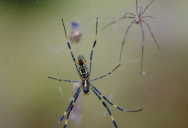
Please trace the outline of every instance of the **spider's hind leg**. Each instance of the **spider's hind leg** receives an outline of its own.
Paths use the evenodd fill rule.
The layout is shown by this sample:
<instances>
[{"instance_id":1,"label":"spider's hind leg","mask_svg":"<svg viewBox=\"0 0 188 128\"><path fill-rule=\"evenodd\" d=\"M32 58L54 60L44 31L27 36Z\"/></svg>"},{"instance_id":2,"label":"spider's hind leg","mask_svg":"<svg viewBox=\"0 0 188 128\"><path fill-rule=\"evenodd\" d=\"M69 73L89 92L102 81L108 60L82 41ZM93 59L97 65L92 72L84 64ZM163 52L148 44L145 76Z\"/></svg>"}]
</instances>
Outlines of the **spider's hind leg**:
<instances>
[{"instance_id":1,"label":"spider's hind leg","mask_svg":"<svg viewBox=\"0 0 188 128\"><path fill-rule=\"evenodd\" d=\"M81 90L80 87L79 87L77 91L77 92L74 97L73 102L70 106L69 111L67 117L65 121L64 128L66 128L68 121L68 120L70 113L72 110L79 95Z\"/></svg>"},{"instance_id":2,"label":"spider's hind leg","mask_svg":"<svg viewBox=\"0 0 188 128\"><path fill-rule=\"evenodd\" d=\"M141 63L140 76L142 73L142 68L143 62L143 58L144 54L143 56L144 48L144 32L142 22L140 22L141 29L142 35L142 52Z\"/></svg>"},{"instance_id":3,"label":"spider's hind leg","mask_svg":"<svg viewBox=\"0 0 188 128\"><path fill-rule=\"evenodd\" d=\"M75 103L80 93L81 89L80 86L74 96L74 97L73 101L72 99L67 109L64 113L63 115L58 122L53 128L56 128L58 125L63 119L66 115L68 111L68 113L67 118L65 122L64 128L66 128L66 126L68 122L69 115L74 106Z\"/></svg>"},{"instance_id":4,"label":"spider's hind leg","mask_svg":"<svg viewBox=\"0 0 188 128\"><path fill-rule=\"evenodd\" d=\"M111 105L116 108L122 111L129 112L138 112L142 110L143 109L133 110L126 110L120 107L119 107L116 105L112 103L104 96L102 94L93 84L92 86L92 90L94 90L99 93L100 96Z\"/></svg>"},{"instance_id":5,"label":"spider's hind leg","mask_svg":"<svg viewBox=\"0 0 188 128\"><path fill-rule=\"evenodd\" d=\"M111 112L109 108L104 101L102 101L101 97L98 95L96 91L92 88L93 91L102 103L103 105L107 110L110 115L111 118L115 128L119 128L118 127L115 121Z\"/></svg>"},{"instance_id":6,"label":"spider's hind leg","mask_svg":"<svg viewBox=\"0 0 188 128\"><path fill-rule=\"evenodd\" d=\"M160 50L160 48L154 36L154 35L151 30L149 25L146 21L142 20L146 25L147 26L150 33L156 44L159 50Z\"/></svg>"}]
</instances>

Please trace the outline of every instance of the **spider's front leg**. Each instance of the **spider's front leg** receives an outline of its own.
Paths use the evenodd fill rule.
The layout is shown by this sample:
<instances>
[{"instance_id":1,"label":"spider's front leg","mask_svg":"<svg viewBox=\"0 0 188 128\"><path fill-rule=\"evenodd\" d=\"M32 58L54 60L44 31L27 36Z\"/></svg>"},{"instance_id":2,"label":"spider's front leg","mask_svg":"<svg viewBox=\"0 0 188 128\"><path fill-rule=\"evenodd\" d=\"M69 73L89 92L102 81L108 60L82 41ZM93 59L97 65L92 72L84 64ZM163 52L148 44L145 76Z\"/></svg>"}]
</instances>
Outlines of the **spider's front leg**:
<instances>
[{"instance_id":1,"label":"spider's front leg","mask_svg":"<svg viewBox=\"0 0 188 128\"><path fill-rule=\"evenodd\" d=\"M149 6L154 0L151 0L149 4L148 2L148 4L145 8L143 12L140 14L143 15L145 11L146 11Z\"/></svg>"},{"instance_id":2,"label":"spider's front leg","mask_svg":"<svg viewBox=\"0 0 188 128\"><path fill-rule=\"evenodd\" d=\"M135 18L136 15L132 13L128 12L126 13L125 13L123 17L122 17L117 20L113 21L107 25L101 30L103 30L109 26L117 22L126 18ZM125 16L129 14L133 16Z\"/></svg>"},{"instance_id":3,"label":"spider's front leg","mask_svg":"<svg viewBox=\"0 0 188 128\"><path fill-rule=\"evenodd\" d=\"M95 47L97 40L97 32L98 22L98 18L97 16L96 23L96 31L95 40L93 44L93 48L91 52L90 59L90 77L91 75L91 71L92 63L93 51Z\"/></svg>"},{"instance_id":4,"label":"spider's front leg","mask_svg":"<svg viewBox=\"0 0 188 128\"><path fill-rule=\"evenodd\" d=\"M69 44L68 40L65 27L63 19L62 20L62 21L64 29L67 42L67 44L69 48L70 52L71 50L71 55L73 60L75 64L75 66L77 70L78 75L80 76L78 68L76 62L74 55L71 49L70 42Z\"/></svg>"}]
</instances>

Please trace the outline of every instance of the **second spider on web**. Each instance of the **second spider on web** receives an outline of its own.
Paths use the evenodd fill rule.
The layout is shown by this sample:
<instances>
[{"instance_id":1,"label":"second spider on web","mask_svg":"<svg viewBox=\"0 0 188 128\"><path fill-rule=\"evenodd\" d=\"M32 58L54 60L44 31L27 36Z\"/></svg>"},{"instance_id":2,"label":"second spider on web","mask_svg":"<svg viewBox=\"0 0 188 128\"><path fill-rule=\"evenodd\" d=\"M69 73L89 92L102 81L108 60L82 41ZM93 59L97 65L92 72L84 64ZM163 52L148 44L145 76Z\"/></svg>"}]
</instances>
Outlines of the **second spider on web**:
<instances>
[{"instance_id":1,"label":"second spider on web","mask_svg":"<svg viewBox=\"0 0 188 128\"><path fill-rule=\"evenodd\" d=\"M143 57L144 47L144 43L143 45L144 39L144 34L143 27L142 23L143 23L147 26L150 33L156 44L159 50L160 48L152 32L148 23L144 20L142 19L147 17L150 18L155 18L151 16L142 16L149 6L154 0L153 0L147 5L143 11L142 10L142 6L139 6L138 8L138 0L136 0L136 15L132 13L129 12L124 14L124 16L115 21L112 22L106 26L101 30L103 30L109 26L110 25L115 23L120 20L127 18L131 18L134 19L131 23L127 28L126 31L125 36L122 43L120 54L119 62L121 62L121 57L123 46L125 42L128 31L132 25L133 23L140 24L142 35L142 52L141 63L141 67L140 74L142 74ZM132 16L127 16L129 14Z\"/></svg>"}]
</instances>

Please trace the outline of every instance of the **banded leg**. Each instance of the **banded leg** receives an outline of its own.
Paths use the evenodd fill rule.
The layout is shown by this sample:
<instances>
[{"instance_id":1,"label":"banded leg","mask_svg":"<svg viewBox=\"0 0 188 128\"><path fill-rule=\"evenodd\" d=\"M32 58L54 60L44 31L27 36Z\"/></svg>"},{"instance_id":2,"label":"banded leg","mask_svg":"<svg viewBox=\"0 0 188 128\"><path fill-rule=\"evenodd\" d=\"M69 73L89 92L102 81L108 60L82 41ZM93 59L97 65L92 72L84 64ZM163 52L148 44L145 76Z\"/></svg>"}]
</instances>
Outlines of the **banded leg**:
<instances>
[{"instance_id":1,"label":"banded leg","mask_svg":"<svg viewBox=\"0 0 188 128\"><path fill-rule=\"evenodd\" d=\"M74 97L73 101L72 99L67 109L63 115L58 122L53 128L56 128L61 121L63 120L64 116L66 116L67 112L71 109L72 111L71 107L74 103L75 99L77 99L77 97L78 97L81 90L80 91L80 87L79 87L74 96Z\"/></svg>"},{"instance_id":2,"label":"banded leg","mask_svg":"<svg viewBox=\"0 0 188 128\"><path fill-rule=\"evenodd\" d=\"M122 43L121 48L119 61L121 64L121 58L123 46L125 42L127 34L129 29L135 21L136 20L133 20L126 30L125 36Z\"/></svg>"},{"instance_id":3,"label":"banded leg","mask_svg":"<svg viewBox=\"0 0 188 128\"><path fill-rule=\"evenodd\" d=\"M69 110L66 120L64 126L64 128L66 128L68 121L69 116L71 111Z\"/></svg>"},{"instance_id":4,"label":"banded leg","mask_svg":"<svg viewBox=\"0 0 188 128\"><path fill-rule=\"evenodd\" d=\"M48 78L53 79L59 81L72 82L81 82L81 81L69 80L64 80L51 77L48 76Z\"/></svg>"},{"instance_id":5,"label":"banded leg","mask_svg":"<svg viewBox=\"0 0 188 128\"><path fill-rule=\"evenodd\" d=\"M66 38L68 47L69 47L70 52L71 50L71 55L73 60L75 64L75 66L77 70L79 76L80 76L78 68L76 62L75 58L71 49L70 42L69 44L68 40L65 27L63 19L62 20L63 25Z\"/></svg>"},{"instance_id":6,"label":"banded leg","mask_svg":"<svg viewBox=\"0 0 188 128\"><path fill-rule=\"evenodd\" d=\"M138 112L142 110L143 109L133 110L126 110L122 108L117 106L118 105L115 105L108 100L105 96L103 96L101 92L97 89L96 88L93 84L92 86L92 90L93 89L98 92L101 97L103 97L103 99L109 103L109 104L118 109L122 111L129 112Z\"/></svg>"},{"instance_id":7,"label":"banded leg","mask_svg":"<svg viewBox=\"0 0 188 128\"><path fill-rule=\"evenodd\" d=\"M91 52L90 59L90 76L91 74L91 69L92 63L93 51L95 47L97 40L97 32L98 20L98 16L96 19L96 31L95 40L93 46L93 48Z\"/></svg>"},{"instance_id":8,"label":"banded leg","mask_svg":"<svg viewBox=\"0 0 188 128\"><path fill-rule=\"evenodd\" d=\"M143 15L146 10L149 6L154 0L153 0L149 3L148 4L145 8L143 12L140 14Z\"/></svg>"},{"instance_id":9,"label":"banded leg","mask_svg":"<svg viewBox=\"0 0 188 128\"><path fill-rule=\"evenodd\" d=\"M70 105L72 105L73 101L72 99L67 109L63 115L58 122L53 128L56 128L61 121L63 120L64 116L66 116L66 115L70 108Z\"/></svg>"},{"instance_id":10,"label":"banded leg","mask_svg":"<svg viewBox=\"0 0 188 128\"><path fill-rule=\"evenodd\" d=\"M80 91L80 86L78 92L73 101L72 105L70 105L69 111L67 117L65 121L64 128L66 128L68 121L68 120L70 113L72 110L77 99L79 95L81 90Z\"/></svg>"},{"instance_id":11,"label":"banded leg","mask_svg":"<svg viewBox=\"0 0 188 128\"><path fill-rule=\"evenodd\" d=\"M92 89L93 91L102 103L103 105L107 110L110 115L115 128L119 128L118 127L114 119L112 114L111 113L110 109L109 108L106 104L97 93L92 87Z\"/></svg>"},{"instance_id":12,"label":"banded leg","mask_svg":"<svg viewBox=\"0 0 188 128\"><path fill-rule=\"evenodd\" d=\"M96 79L102 78L110 74L118 68L121 64L120 64L110 72L106 74L101 76L91 80L90 81L98 80Z\"/></svg>"},{"instance_id":13,"label":"banded leg","mask_svg":"<svg viewBox=\"0 0 188 128\"><path fill-rule=\"evenodd\" d=\"M135 16L133 13L127 12L129 13L125 13L123 17L122 17L117 20L110 23L101 30L103 30L112 24L113 24L123 19L128 18L135 18L136 14ZM128 17L130 16L126 17L124 17L128 14L129 14L133 16L134 17Z\"/></svg>"}]
</instances>

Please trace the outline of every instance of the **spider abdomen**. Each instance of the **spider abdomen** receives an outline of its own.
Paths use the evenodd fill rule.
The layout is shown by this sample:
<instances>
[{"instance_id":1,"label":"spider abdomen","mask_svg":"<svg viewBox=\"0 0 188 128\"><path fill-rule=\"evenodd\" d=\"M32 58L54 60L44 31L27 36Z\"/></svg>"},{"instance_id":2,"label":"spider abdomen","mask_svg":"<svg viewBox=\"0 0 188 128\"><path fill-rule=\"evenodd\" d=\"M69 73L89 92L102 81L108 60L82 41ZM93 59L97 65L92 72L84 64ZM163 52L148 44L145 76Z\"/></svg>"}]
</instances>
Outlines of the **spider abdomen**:
<instances>
[{"instance_id":1,"label":"spider abdomen","mask_svg":"<svg viewBox=\"0 0 188 128\"><path fill-rule=\"evenodd\" d=\"M89 76L89 72L87 67L85 66L80 66L79 70L80 72L81 77L84 78L88 78Z\"/></svg>"},{"instance_id":2,"label":"spider abdomen","mask_svg":"<svg viewBox=\"0 0 188 128\"><path fill-rule=\"evenodd\" d=\"M137 15L136 14L135 21L138 25L140 21L141 20L139 16Z\"/></svg>"},{"instance_id":3,"label":"spider abdomen","mask_svg":"<svg viewBox=\"0 0 188 128\"><path fill-rule=\"evenodd\" d=\"M89 77L90 74L87 66L86 61L83 55L78 55L77 59L77 63L79 68L78 67L79 71L79 75L82 76L80 77L84 79Z\"/></svg>"}]
</instances>

